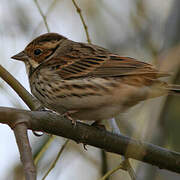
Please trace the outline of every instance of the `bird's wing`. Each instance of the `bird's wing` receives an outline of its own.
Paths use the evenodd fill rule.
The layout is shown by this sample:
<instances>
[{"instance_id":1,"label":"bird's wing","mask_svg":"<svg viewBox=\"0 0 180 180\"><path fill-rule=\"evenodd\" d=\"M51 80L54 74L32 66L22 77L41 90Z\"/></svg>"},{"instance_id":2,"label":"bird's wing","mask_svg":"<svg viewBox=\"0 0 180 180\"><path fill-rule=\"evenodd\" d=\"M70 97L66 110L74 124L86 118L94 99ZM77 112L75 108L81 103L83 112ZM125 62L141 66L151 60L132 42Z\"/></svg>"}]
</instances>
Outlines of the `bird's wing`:
<instances>
[{"instance_id":1,"label":"bird's wing","mask_svg":"<svg viewBox=\"0 0 180 180\"><path fill-rule=\"evenodd\" d=\"M52 66L56 67L57 71L56 71L60 76L63 79L83 78L92 77L103 77L101 78L110 77L119 77L135 75L140 75L147 76L147 77L155 79L163 76L167 76L169 74L162 72L161 72L156 69L151 65L147 63L139 61L135 59L127 57L121 57L118 55L112 54L107 50L97 46L85 44L81 43L81 47L78 48L76 47L74 52L72 47L71 52L59 57L55 60L52 62L57 62Z\"/></svg>"}]
</instances>

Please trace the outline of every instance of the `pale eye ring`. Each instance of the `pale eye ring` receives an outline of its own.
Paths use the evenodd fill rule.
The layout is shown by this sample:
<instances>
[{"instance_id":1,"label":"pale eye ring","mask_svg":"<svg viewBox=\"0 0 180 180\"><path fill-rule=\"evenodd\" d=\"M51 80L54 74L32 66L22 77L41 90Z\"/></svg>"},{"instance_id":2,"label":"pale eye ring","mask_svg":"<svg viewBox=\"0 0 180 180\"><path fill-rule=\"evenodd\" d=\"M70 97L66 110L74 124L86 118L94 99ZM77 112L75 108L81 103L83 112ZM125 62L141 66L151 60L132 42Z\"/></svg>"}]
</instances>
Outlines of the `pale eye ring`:
<instances>
[{"instance_id":1,"label":"pale eye ring","mask_svg":"<svg viewBox=\"0 0 180 180\"><path fill-rule=\"evenodd\" d=\"M34 55L36 55L36 56L41 54L42 52L42 50L40 49L35 49L34 51Z\"/></svg>"}]
</instances>

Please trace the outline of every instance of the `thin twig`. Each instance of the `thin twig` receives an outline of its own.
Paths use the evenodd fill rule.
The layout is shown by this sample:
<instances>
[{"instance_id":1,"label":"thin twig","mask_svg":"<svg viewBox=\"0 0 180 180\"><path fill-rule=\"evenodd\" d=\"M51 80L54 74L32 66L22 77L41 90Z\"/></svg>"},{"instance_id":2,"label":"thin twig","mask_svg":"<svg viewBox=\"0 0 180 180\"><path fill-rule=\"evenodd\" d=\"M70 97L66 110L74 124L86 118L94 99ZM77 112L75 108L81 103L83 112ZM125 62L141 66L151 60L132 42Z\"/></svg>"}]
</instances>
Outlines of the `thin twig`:
<instances>
[{"instance_id":1,"label":"thin twig","mask_svg":"<svg viewBox=\"0 0 180 180\"><path fill-rule=\"evenodd\" d=\"M121 169L125 170L123 164L121 163L120 165L112 170L109 171L101 178L98 180L105 180L113 174L120 169Z\"/></svg>"},{"instance_id":2,"label":"thin twig","mask_svg":"<svg viewBox=\"0 0 180 180\"><path fill-rule=\"evenodd\" d=\"M125 168L128 172L132 180L136 180L137 178L136 179L136 175L134 171L134 170L131 165L128 158L124 157L122 157L123 159L122 163L123 162L122 166L123 164L124 166L124 170ZM110 123L114 133L120 135L121 135L121 133L119 128L116 122L116 120L117 119L113 118L109 121Z\"/></svg>"},{"instance_id":3,"label":"thin twig","mask_svg":"<svg viewBox=\"0 0 180 180\"><path fill-rule=\"evenodd\" d=\"M67 145L70 140L66 140L62 147L61 148L58 154L57 155L56 159L54 161L46 173L42 179L43 180L47 177L50 172L55 166L63 151Z\"/></svg>"},{"instance_id":4,"label":"thin twig","mask_svg":"<svg viewBox=\"0 0 180 180\"><path fill-rule=\"evenodd\" d=\"M43 146L40 150L37 155L34 159L35 166L36 164L37 166L37 162L38 163L40 159L49 147L50 145L54 140L56 136L52 135L51 135L48 140Z\"/></svg>"},{"instance_id":5,"label":"thin twig","mask_svg":"<svg viewBox=\"0 0 180 180\"><path fill-rule=\"evenodd\" d=\"M108 171L108 167L107 156L106 152L102 149L100 153L101 153L101 176L104 176Z\"/></svg>"},{"instance_id":6,"label":"thin twig","mask_svg":"<svg viewBox=\"0 0 180 180\"><path fill-rule=\"evenodd\" d=\"M21 98L30 109L33 110L39 109L41 106L41 105L38 100L33 97L17 80L4 68L0 65L0 76L4 81L10 85L13 90L14 88L14 90Z\"/></svg>"},{"instance_id":7,"label":"thin twig","mask_svg":"<svg viewBox=\"0 0 180 180\"><path fill-rule=\"evenodd\" d=\"M47 18L44 14L37 0L34 0L35 3L41 16L42 16L45 26L48 32L50 32L50 29L47 22L46 18Z\"/></svg>"},{"instance_id":8,"label":"thin twig","mask_svg":"<svg viewBox=\"0 0 180 180\"><path fill-rule=\"evenodd\" d=\"M136 179L136 175L132 168L131 167L131 166L128 159L123 160L120 164L120 165L108 172L101 178L98 180L105 180L117 171L121 169L122 170L128 171L128 173L129 173L132 180L135 180Z\"/></svg>"},{"instance_id":9,"label":"thin twig","mask_svg":"<svg viewBox=\"0 0 180 180\"><path fill-rule=\"evenodd\" d=\"M50 5L48 8L47 12L45 14L46 18L48 14L49 15L50 12L52 12L53 8L57 6L55 6L57 2L57 0L54 0Z\"/></svg>"},{"instance_id":10,"label":"thin twig","mask_svg":"<svg viewBox=\"0 0 180 180\"><path fill-rule=\"evenodd\" d=\"M72 0L73 3L76 9L78 14L79 14L81 20L86 34L87 40L87 42L91 44L90 36L89 35L88 28L86 24L83 16L81 12L81 10L75 1L76 0Z\"/></svg>"},{"instance_id":11,"label":"thin twig","mask_svg":"<svg viewBox=\"0 0 180 180\"><path fill-rule=\"evenodd\" d=\"M123 165L127 167L126 168L132 180L136 180L137 178L136 174L129 161L129 159L125 159L124 164L126 165Z\"/></svg>"},{"instance_id":12,"label":"thin twig","mask_svg":"<svg viewBox=\"0 0 180 180\"><path fill-rule=\"evenodd\" d=\"M19 149L21 159L23 166L24 171L26 180L36 180L36 169L33 161L31 149L29 141L27 134L27 128L26 124L22 123L18 124L17 123L15 127L14 128L14 132L16 139L17 144Z\"/></svg>"},{"instance_id":13,"label":"thin twig","mask_svg":"<svg viewBox=\"0 0 180 180\"><path fill-rule=\"evenodd\" d=\"M57 7L55 6L58 1L56 0L54 0L50 5L48 8L48 9L44 14L44 15L46 18L45 20L47 21L47 17L52 11L54 7ZM39 22L39 23L35 29L34 29L32 34L36 34L37 29L40 27L41 23L45 23L43 18L43 22ZM48 27L49 27L49 26L48 25ZM48 32L48 29L47 30Z\"/></svg>"}]
</instances>

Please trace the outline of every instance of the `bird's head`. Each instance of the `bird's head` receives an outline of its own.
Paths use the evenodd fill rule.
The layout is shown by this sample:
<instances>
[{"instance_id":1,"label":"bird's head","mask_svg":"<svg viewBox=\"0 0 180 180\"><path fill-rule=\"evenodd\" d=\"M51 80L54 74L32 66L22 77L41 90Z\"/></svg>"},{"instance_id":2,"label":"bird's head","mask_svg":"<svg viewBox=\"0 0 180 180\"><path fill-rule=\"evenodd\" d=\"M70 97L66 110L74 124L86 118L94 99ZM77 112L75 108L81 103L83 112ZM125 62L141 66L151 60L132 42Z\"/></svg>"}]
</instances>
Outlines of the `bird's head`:
<instances>
[{"instance_id":1,"label":"bird's head","mask_svg":"<svg viewBox=\"0 0 180 180\"><path fill-rule=\"evenodd\" d=\"M29 71L29 68L33 69L37 68L40 64L53 56L57 49L61 47L61 44L65 41L63 40L67 40L67 38L63 36L56 33L47 33L38 37L33 40L26 46L24 50L17 54L11 57L12 58L24 62L28 71Z\"/></svg>"}]
</instances>

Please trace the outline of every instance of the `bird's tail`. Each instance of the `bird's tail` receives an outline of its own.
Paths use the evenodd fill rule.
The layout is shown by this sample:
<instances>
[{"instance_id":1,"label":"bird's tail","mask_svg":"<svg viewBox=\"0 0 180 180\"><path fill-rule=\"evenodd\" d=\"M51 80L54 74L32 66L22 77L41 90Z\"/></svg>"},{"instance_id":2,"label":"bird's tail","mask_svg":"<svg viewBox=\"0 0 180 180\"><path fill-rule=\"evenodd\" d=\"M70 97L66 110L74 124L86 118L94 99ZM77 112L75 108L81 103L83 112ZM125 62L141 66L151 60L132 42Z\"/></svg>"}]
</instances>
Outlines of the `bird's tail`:
<instances>
[{"instance_id":1,"label":"bird's tail","mask_svg":"<svg viewBox=\"0 0 180 180\"><path fill-rule=\"evenodd\" d=\"M176 95L180 95L180 85L168 84L166 89L168 90L169 94Z\"/></svg>"}]
</instances>

